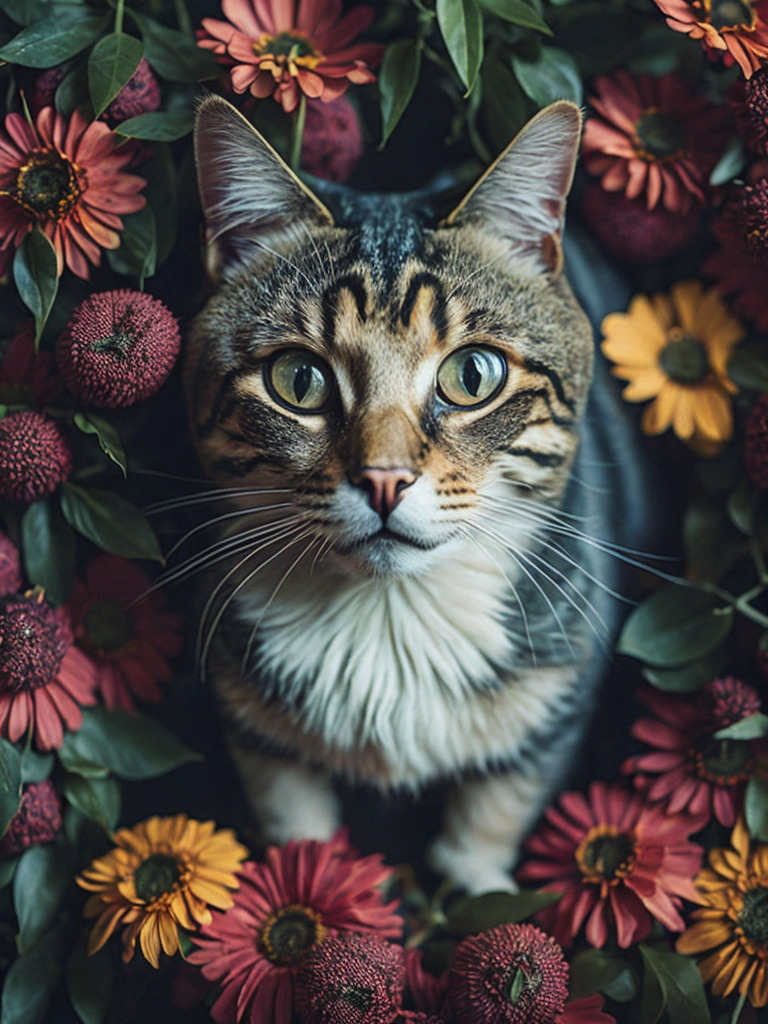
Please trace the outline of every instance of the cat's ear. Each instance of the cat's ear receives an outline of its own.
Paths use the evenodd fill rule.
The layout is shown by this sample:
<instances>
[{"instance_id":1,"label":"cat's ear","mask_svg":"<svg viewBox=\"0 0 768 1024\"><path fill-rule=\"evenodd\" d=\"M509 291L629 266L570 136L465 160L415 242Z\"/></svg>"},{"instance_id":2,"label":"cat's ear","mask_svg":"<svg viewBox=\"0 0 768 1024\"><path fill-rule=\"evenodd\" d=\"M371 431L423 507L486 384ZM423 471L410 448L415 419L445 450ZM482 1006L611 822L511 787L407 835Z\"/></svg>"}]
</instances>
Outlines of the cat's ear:
<instances>
[{"instance_id":1,"label":"cat's ear","mask_svg":"<svg viewBox=\"0 0 768 1024\"><path fill-rule=\"evenodd\" d=\"M448 225L476 224L510 244L512 254L529 258L535 270L559 274L563 261L561 240L566 198L571 186L579 147L582 119L580 108L568 101L558 101L539 111L521 130L444 222Z\"/></svg>"},{"instance_id":2,"label":"cat's ear","mask_svg":"<svg viewBox=\"0 0 768 1024\"><path fill-rule=\"evenodd\" d=\"M205 221L206 269L213 279L227 278L265 253L280 251L287 241L296 241L318 226L334 224L330 212L299 179L277 153L238 111L222 97L211 96L203 100L196 112L194 139L199 188Z\"/></svg>"}]
</instances>

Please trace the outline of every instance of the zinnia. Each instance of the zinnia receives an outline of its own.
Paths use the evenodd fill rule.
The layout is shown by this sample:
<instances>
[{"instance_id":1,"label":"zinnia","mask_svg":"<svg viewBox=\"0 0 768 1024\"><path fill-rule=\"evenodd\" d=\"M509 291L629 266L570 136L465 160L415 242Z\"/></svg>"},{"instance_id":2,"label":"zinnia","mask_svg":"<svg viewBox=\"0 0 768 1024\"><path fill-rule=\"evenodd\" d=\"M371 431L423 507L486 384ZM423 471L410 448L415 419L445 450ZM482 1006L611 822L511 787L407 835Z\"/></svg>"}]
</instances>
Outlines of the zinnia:
<instances>
[{"instance_id":1,"label":"zinnia","mask_svg":"<svg viewBox=\"0 0 768 1024\"><path fill-rule=\"evenodd\" d=\"M712 55L721 54L727 66L737 62L747 79L759 68L768 56L768 0L654 0L666 17L667 24L674 30L688 34L694 39L700 39L705 49Z\"/></svg>"},{"instance_id":2,"label":"zinnia","mask_svg":"<svg viewBox=\"0 0 768 1024\"><path fill-rule=\"evenodd\" d=\"M5 131L0 131L0 275L5 273L14 251L22 242L26 234L36 226L49 238L55 249L59 275L66 264L78 277L89 279L89 263L98 266L101 259L101 249L115 249L120 245L121 215L137 211L145 206L146 199L137 193L146 185L144 179L126 172L125 168L132 158L131 147L119 147L120 139L102 122L90 123L76 110L68 121L51 107L45 107L39 113L33 127L18 113L10 113L5 120Z\"/></svg>"},{"instance_id":3,"label":"zinnia","mask_svg":"<svg viewBox=\"0 0 768 1024\"><path fill-rule=\"evenodd\" d=\"M518 872L519 880L543 885L544 890L563 893L561 900L540 912L539 920L563 947L570 944L586 921L586 939L593 946L601 948L615 929L619 946L626 948L650 934L654 919L672 931L681 931L685 925L679 911L681 897L696 900L696 892L691 882L701 863L702 849L687 839L698 823L686 815L670 816L661 805L649 805L640 794L629 794L620 786L613 786L597 781L590 786L588 798L576 791L563 794L557 807L548 810L541 828L527 841L526 850L534 856Z\"/></svg>"},{"instance_id":4,"label":"zinnia","mask_svg":"<svg viewBox=\"0 0 768 1024\"><path fill-rule=\"evenodd\" d=\"M178 927L191 931L211 921L211 906L224 910L233 905L231 890L238 887L236 871L248 852L235 838L231 829L216 830L214 821L200 822L181 814L166 818L152 817L132 828L121 829L114 836L115 848L90 864L77 879L79 886L93 893L84 909L85 918L97 918L88 940L88 953L93 954L102 947L117 928L123 928L123 960L128 963L133 957L137 940L144 956L153 966L158 967L161 951L172 956L179 948Z\"/></svg>"},{"instance_id":5,"label":"zinnia","mask_svg":"<svg viewBox=\"0 0 768 1024\"><path fill-rule=\"evenodd\" d=\"M735 188L720 214L712 223L712 233L721 245L705 259L702 265L703 272L714 278L721 293L731 297L734 310L741 316L753 322L760 332L768 332L768 303L764 300L768 289L768 247L760 242L760 238L765 237L768 226L768 215L764 219L762 230L756 238L750 231L747 206L739 188Z\"/></svg>"}]
</instances>

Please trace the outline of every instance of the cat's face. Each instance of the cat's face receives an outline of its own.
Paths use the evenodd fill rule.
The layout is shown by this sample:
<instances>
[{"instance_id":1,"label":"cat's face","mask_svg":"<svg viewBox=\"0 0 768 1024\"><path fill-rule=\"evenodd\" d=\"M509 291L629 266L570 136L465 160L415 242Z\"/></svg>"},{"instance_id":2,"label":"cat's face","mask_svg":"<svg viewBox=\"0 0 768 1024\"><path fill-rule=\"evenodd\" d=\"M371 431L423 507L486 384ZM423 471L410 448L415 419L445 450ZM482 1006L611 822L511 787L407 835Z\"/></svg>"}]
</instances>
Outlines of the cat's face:
<instances>
[{"instance_id":1,"label":"cat's face","mask_svg":"<svg viewBox=\"0 0 768 1024\"><path fill-rule=\"evenodd\" d=\"M295 181L251 129L220 100L204 104L199 117L198 156L212 263L224 282L192 327L185 376L194 431L204 469L224 487L254 492L234 497L244 507L284 507L295 531L316 540L316 554L347 571L389 576L423 573L468 540L479 507L489 510L511 491L557 504L567 481L591 371L592 333L559 272L559 230L578 137L578 115L566 104L527 131L442 228L427 230L399 204L372 206L361 226L336 227L326 209ZM530 527L519 522L520 543ZM505 228L488 225L502 215Z\"/></svg>"}]
</instances>

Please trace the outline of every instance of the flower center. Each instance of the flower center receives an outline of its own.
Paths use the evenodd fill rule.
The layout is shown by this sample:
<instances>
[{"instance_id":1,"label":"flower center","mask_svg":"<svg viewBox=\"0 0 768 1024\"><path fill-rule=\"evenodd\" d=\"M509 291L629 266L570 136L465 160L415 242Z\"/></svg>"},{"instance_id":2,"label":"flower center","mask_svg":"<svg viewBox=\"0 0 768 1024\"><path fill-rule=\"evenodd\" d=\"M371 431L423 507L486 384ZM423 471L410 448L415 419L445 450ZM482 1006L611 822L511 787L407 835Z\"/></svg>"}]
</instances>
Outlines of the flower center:
<instances>
[{"instance_id":1,"label":"flower center","mask_svg":"<svg viewBox=\"0 0 768 1024\"><path fill-rule=\"evenodd\" d=\"M161 896L170 892L181 877L181 872L177 859L164 853L154 853L141 862L134 875L134 883L137 897L149 904Z\"/></svg>"},{"instance_id":2,"label":"flower center","mask_svg":"<svg viewBox=\"0 0 768 1024\"><path fill-rule=\"evenodd\" d=\"M261 930L260 939L265 955L273 962L283 965L295 964L300 960L313 948L322 941L327 933L320 916L313 910L298 904L292 904L281 908L269 917Z\"/></svg>"},{"instance_id":3,"label":"flower center","mask_svg":"<svg viewBox=\"0 0 768 1024\"><path fill-rule=\"evenodd\" d=\"M706 347L698 340L683 333L680 328L674 328L669 332L667 345L661 350L658 359L659 366L670 379L680 384L691 385L698 383L711 371Z\"/></svg>"},{"instance_id":4,"label":"flower center","mask_svg":"<svg viewBox=\"0 0 768 1024\"><path fill-rule=\"evenodd\" d=\"M49 217L61 222L70 213L87 187L86 173L67 158L52 150L42 150L30 154L28 162L19 169L15 189L11 194L16 202L38 218Z\"/></svg>"},{"instance_id":5,"label":"flower center","mask_svg":"<svg viewBox=\"0 0 768 1024\"><path fill-rule=\"evenodd\" d=\"M747 940L764 949L768 949L768 888L760 884L744 892L743 907L738 917L737 922Z\"/></svg>"},{"instance_id":6,"label":"flower center","mask_svg":"<svg viewBox=\"0 0 768 1024\"><path fill-rule=\"evenodd\" d=\"M3 599L0 603L0 692L18 693L44 687L50 684L60 668L67 646L63 628L52 607L39 594L26 596L16 595Z\"/></svg>"},{"instance_id":7,"label":"flower center","mask_svg":"<svg viewBox=\"0 0 768 1024\"><path fill-rule=\"evenodd\" d=\"M295 75L297 66L308 69L313 69L325 58L303 33L295 32L282 32L274 35L264 34L253 45L254 54L263 58L262 64L267 71L278 67L287 67L290 72Z\"/></svg>"},{"instance_id":8,"label":"flower center","mask_svg":"<svg viewBox=\"0 0 768 1024\"><path fill-rule=\"evenodd\" d=\"M582 841L575 854L577 863L584 877L583 882L615 884L631 872L637 857L635 840L631 834L619 831L614 825L599 825L590 830Z\"/></svg>"},{"instance_id":9,"label":"flower center","mask_svg":"<svg viewBox=\"0 0 768 1024\"><path fill-rule=\"evenodd\" d=\"M677 117L659 112L654 108L650 108L643 113L635 127L638 156L649 161L663 161L678 157L685 147L686 137L683 125Z\"/></svg>"},{"instance_id":10,"label":"flower center","mask_svg":"<svg viewBox=\"0 0 768 1024\"><path fill-rule=\"evenodd\" d=\"M747 778L752 764L753 756L752 748L748 742L735 740L721 740L711 739L694 757L696 773L701 778L721 786L731 786Z\"/></svg>"},{"instance_id":11,"label":"flower center","mask_svg":"<svg viewBox=\"0 0 768 1024\"><path fill-rule=\"evenodd\" d=\"M134 637L131 622L121 603L114 599L98 602L87 614L84 621L84 627L88 640L93 647L105 653L110 653L123 647Z\"/></svg>"},{"instance_id":12,"label":"flower center","mask_svg":"<svg viewBox=\"0 0 768 1024\"><path fill-rule=\"evenodd\" d=\"M740 30L751 31L755 28L757 17L750 0L704 0L704 4L707 15L706 19L718 32Z\"/></svg>"}]
</instances>

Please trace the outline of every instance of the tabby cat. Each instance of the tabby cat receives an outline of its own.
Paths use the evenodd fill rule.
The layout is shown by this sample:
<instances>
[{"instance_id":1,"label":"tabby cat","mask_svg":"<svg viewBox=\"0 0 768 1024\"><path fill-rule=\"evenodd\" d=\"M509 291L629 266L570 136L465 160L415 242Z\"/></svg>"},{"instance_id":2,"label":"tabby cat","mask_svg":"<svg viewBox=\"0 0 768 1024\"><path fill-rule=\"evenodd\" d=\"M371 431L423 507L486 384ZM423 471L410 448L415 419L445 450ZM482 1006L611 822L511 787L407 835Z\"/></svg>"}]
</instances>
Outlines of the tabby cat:
<instances>
[{"instance_id":1,"label":"tabby cat","mask_svg":"<svg viewBox=\"0 0 768 1024\"><path fill-rule=\"evenodd\" d=\"M609 500L622 441L602 386L585 416L593 362L593 331L561 271L563 210L578 149L581 118L576 105L558 101L537 115L446 219L433 223L421 197L358 195L337 187L314 195L233 107L212 96L197 110L196 157L206 228L206 259L218 289L193 323L187 345L185 379L195 443L206 472L221 488L223 538L208 556L218 567L203 614L201 655L213 679L231 746L265 840L330 836L340 824L333 776L416 790L439 778L454 783L442 833L430 847L431 864L473 892L508 886L520 843L573 758L604 662L599 641L614 625L614 570L605 548L620 538L615 522L627 513Z\"/></svg>"}]
</instances>

